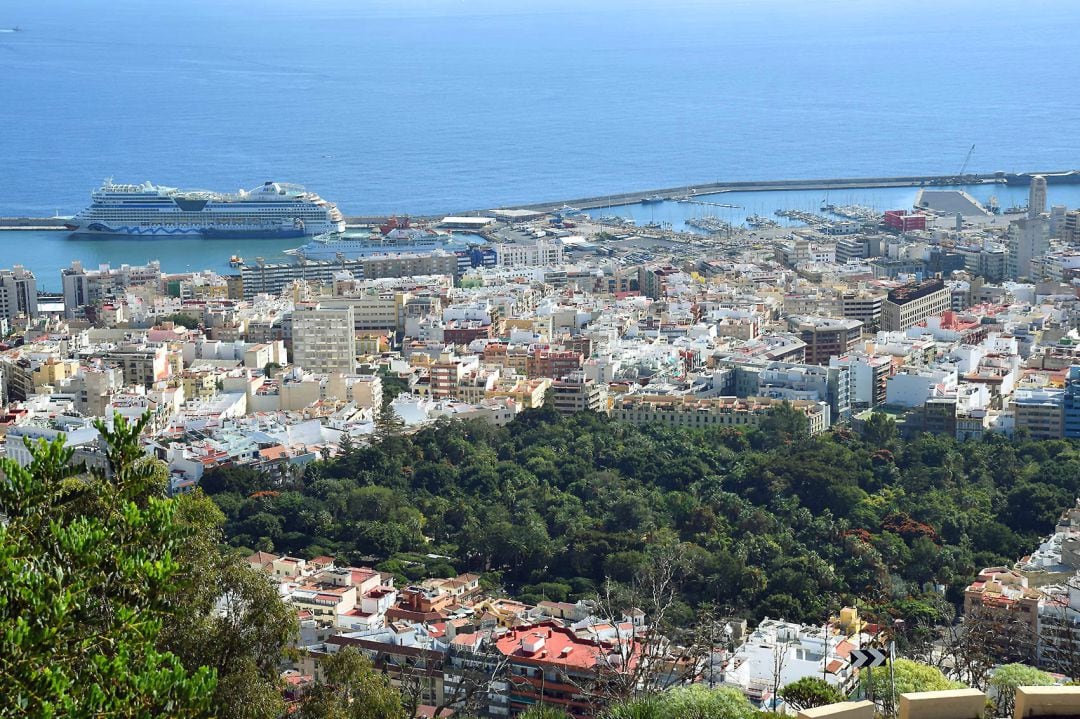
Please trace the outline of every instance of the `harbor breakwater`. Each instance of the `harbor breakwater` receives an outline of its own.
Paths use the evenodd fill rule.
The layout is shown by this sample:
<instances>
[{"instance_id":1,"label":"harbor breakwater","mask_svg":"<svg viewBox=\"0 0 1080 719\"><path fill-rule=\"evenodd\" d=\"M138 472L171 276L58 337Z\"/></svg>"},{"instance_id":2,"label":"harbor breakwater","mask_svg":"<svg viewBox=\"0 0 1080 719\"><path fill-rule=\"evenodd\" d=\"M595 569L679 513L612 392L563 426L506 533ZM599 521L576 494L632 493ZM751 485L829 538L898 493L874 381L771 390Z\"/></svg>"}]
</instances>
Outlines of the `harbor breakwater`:
<instances>
[{"instance_id":1,"label":"harbor breakwater","mask_svg":"<svg viewBox=\"0 0 1080 719\"><path fill-rule=\"evenodd\" d=\"M1048 184L1080 184L1080 170L1012 173L1001 172L981 174L846 178L800 179L702 183L613 194L533 203L505 204L502 208L526 209L542 212L552 212L568 206L582 210L638 204L647 198L670 200L688 195L699 196L712 195L735 191L744 192L759 192L794 190L831 190L900 187L940 187L992 183L1011 185L1027 185L1034 174L1046 177ZM0 230L64 230L65 217L0 217ZM494 208L476 208L433 215L412 215L419 220L437 220L447 215L468 216L482 215ZM345 216L348 226L364 226L383 222L392 212L383 215Z\"/></svg>"}]
</instances>

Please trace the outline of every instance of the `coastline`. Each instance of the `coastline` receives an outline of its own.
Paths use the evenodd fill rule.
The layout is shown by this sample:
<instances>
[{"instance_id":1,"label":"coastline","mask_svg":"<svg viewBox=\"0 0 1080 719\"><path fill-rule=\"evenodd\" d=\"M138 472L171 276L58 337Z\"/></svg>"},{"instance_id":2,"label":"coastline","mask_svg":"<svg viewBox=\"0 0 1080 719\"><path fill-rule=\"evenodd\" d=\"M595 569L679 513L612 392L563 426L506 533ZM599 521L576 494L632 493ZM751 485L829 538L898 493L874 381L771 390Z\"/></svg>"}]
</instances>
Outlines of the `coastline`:
<instances>
[{"instance_id":1,"label":"coastline","mask_svg":"<svg viewBox=\"0 0 1080 719\"><path fill-rule=\"evenodd\" d=\"M670 200L683 196L702 196L722 194L728 192L771 192L793 190L832 190L904 187L942 187L983 184L1014 185L1024 183L1033 175L1044 175L1050 184L1080 184L1080 172L1074 170L1013 173L1002 172L958 175L932 175L848 178L787 179L755 181L718 181L567 199L502 205L497 208L473 209L450 211L437 214L411 215L415 219L423 221L437 220L445 216L476 216L494 209L522 209L543 212L554 212L566 206L582 209L591 209L639 204L647 198ZM0 231L23 230L47 231L64 229L64 217L0 217ZM345 215L346 226L365 226L381 222L397 212L377 215Z\"/></svg>"}]
</instances>

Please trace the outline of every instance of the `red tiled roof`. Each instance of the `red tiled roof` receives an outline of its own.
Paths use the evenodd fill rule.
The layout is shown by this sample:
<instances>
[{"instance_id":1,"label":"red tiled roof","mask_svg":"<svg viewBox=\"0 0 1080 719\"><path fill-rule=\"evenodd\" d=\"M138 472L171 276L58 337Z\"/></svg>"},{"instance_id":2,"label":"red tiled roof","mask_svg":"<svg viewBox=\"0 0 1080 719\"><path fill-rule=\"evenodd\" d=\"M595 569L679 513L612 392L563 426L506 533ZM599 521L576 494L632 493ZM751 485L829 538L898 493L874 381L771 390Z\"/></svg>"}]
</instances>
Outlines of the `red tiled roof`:
<instances>
[{"instance_id":1,"label":"red tiled roof","mask_svg":"<svg viewBox=\"0 0 1080 719\"><path fill-rule=\"evenodd\" d=\"M603 656L613 653L614 649L611 645L577 638L568 630L548 622L536 625L517 627L501 637L496 643L497 649L505 655L526 660L532 663L572 667L583 669L594 669ZM531 638L543 640L543 647L532 653L525 652L523 642ZM635 644L634 653L639 649ZM601 663L602 668L609 665Z\"/></svg>"},{"instance_id":2,"label":"red tiled roof","mask_svg":"<svg viewBox=\"0 0 1080 719\"><path fill-rule=\"evenodd\" d=\"M287 457L287 451L283 445L276 445L275 446L259 450L260 456L265 459L270 460L282 459Z\"/></svg>"}]
</instances>

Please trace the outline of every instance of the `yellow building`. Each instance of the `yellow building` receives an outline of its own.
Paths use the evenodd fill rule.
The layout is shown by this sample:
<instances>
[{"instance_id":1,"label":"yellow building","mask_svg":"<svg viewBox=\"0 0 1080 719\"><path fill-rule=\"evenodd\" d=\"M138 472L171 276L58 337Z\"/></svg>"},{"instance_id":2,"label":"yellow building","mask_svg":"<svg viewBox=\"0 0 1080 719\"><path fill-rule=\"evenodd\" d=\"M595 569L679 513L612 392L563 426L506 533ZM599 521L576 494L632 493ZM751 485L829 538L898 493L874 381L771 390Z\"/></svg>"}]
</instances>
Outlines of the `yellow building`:
<instances>
[{"instance_id":1,"label":"yellow building","mask_svg":"<svg viewBox=\"0 0 1080 719\"><path fill-rule=\"evenodd\" d=\"M732 397L701 398L683 395L654 395L633 394L616 397L613 405L612 419L637 425L657 423L679 427L702 428L722 426L756 426L775 407L781 404L782 400L757 397L742 398ZM797 400L790 403L793 408L806 414L809 421L811 436L828 428L827 404L805 400Z\"/></svg>"},{"instance_id":2,"label":"yellow building","mask_svg":"<svg viewBox=\"0 0 1080 719\"><path fill-rule=\"evenodd\" d=\"M190 400L202 400L212 398L218 393L217 384L217 375L216 371L202 370L193 371L188 369L181 376L181 385L184 391L184 396Z\"/></svg>"},{"instance_id":3,"label":"yellow building","mask_svg":"<svg viewBox=\"0 0 1080 719\"><path fill-rule=\"evenodd\" d=\"M35 390L47 385L56 386L62 381L75 375L78 370L79 365L76 360L67 360L51 356L32 372L32 379Z\"/></svg>"},{"instance_id":4,"label":"yellow building","mask_svg":"<svg viewBox=\"0 0 1080 719\"><path fill-rule=\"evenodd\" d=\"M511 385L498 387L485 393L485 397L489 399L498 398L511 398L522 410L539 408L543 406L546 393L553 381L548 378L535 378L518 380Z\"/></svg>"}]
</instances>

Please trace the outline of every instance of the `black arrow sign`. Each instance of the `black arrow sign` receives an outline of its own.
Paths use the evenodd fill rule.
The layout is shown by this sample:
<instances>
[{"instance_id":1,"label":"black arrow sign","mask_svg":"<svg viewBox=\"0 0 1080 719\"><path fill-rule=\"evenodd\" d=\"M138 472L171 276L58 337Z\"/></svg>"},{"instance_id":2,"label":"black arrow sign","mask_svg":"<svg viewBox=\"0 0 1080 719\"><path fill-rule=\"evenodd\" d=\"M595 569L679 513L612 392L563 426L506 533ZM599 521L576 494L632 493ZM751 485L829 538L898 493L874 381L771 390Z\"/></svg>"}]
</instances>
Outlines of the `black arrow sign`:
<instances>
[{"instance_id":1,"label":"black arrow sign","mask_svg":"<svg viewBox=\"0 0 1080 719\"><path fill-rule=\"evenodd\" d=\"M866 649L855 649L850 652L850 661L853 668L871 668L881 666L888 662L888 653L885 649L868 648Z\"/></svg>"}]
</instances>

